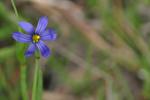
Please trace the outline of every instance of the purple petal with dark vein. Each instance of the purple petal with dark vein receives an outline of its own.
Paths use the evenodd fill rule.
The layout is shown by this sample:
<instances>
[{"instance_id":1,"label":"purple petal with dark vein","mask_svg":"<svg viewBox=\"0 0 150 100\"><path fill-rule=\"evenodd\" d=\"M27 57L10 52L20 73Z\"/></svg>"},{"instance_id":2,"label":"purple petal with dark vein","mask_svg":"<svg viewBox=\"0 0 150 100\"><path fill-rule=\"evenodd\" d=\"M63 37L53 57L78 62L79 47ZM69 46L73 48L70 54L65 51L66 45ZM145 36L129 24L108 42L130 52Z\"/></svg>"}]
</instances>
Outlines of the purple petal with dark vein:
<instances>
[{"instance_id":1,"label":"purple petal with dark vein","mask_svg":"<svg viewBox=\"0 0 150 100\"><path fill-rule=\"evenodd\" d=\"M28 33L33 34L34 32L34 26L28 22L22 21L20 23L19 21L19 26Z\"/></svg>"},{"instance_id":2,"label":"purple petal with dark vein","mask_svg":"<svg viewBox=\"0 0 150 100\"><path fill-rule=\"evenodd\" d=\"M36 45L32 43L31 43L28 48L26 52L25 51L25 56L28 57L32 55L34 54L32 53L34 53L36 49Z\"/></svg>"},{"instance_id":3,"label":"purple petal with dark vein","mask_svg":"<svg viewBox=\"0 0 150 100\"><path fill-rule=\"evenodd\" d=\"M40 17L37 27L35 33L38 34L39 34L45 31L46 28L48 23L48 17L44 16L42 17Z\"/></svg>"},{"instance_id":4,"label":"purple petal with dark vein","mask_svg":"<svg viewBox=\"0 0 150 100\"><path fill-rule=\"evenodd\" d=\"M14 32L13 35L13 37L16 41L24 43L31 42L32 40L30 35L25 34L18 32Z\"/></svg>"},{"instance_id":5,"label":"purple petal with dark vein","mask_svg":"<svg viewBox=\"0 0 150 100\"><path fill-rule=\"evenodd\" d=\"M50 55L50 50L45 44L43 41L40 41L36 44L39 50L43 57L49 57Z\"/></svg>"},{"instance_id":6,"label":"purple petal with dark vein","mask_svg":"<svg viewBox=\"0 0 150 100\"><path fill-rule=\"evenodd\" d=\"M41 40L48 40L52 41L56 40L57 36L56 31L52 29L49 29L44 32L40 34L42 35L39 36L41 36Z\"/></svg>"}]
</instances>

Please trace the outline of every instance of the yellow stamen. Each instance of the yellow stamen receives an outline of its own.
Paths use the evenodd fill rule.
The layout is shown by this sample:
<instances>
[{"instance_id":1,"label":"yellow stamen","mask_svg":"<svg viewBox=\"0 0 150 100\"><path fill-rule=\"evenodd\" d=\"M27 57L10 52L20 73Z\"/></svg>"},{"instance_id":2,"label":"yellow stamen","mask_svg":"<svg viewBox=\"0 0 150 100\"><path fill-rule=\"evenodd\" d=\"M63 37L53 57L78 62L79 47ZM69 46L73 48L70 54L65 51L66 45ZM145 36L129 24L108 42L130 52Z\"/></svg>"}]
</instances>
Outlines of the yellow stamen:
<instances>
[{"instance_id":1,"label":"yellow stamen","mask_svg":"<svg viewBox=\"0 0 150 100\"><path fill-rule=\"evenodd\" d=\"M40 40L40 36L36 34L32 36L33 43L34 42L38 42Z\"/></svg>"}]
</instances>

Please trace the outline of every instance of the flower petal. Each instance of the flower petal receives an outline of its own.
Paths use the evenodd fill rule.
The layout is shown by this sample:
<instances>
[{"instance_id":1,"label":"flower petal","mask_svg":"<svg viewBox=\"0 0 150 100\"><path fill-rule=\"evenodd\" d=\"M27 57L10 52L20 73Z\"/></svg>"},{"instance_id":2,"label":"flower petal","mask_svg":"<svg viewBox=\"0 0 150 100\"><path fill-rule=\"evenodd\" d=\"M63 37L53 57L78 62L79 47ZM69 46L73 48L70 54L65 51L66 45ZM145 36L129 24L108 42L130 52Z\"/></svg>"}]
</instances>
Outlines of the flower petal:
<instances>
[{"instance_id":1,"label":"flower petal","mask_svg":"<svg viewBox=\"0 0 150 100\"><path fill-rule=\"evenodd\" d=\"M52 29L49 29L44 32L40 34L42 35L39 36L41 36L41 40L50 40L51 41L56 40L57 36L56 32Z\"/></svg>"},{"instance_id":2,"label":"flower petal","mask_svg":"<svg viewBox=\"0 0 150 100\"><path fill-rule=\"evenodd\" d=\"M23 29L28 33L33 34L34 33L34 29L33 25L27 22L23 21L21 21L20 23L19 21L19 26Z\"/></svg>"},{"instance_id":3,"label":"flower petal","mask_svg":"<svg viewBox=\"0 0 150 100\"><path fill-rule=\"evenodd\" d=\"M50 56L50 50L45 44L43 41L40 41L36 44L39 49L39 50L41 53L43 57L47 57Z\"/></svg>"},{"instance_id":4,"label":"flower petal","mask_svg":"<svg viewBox=\"0 0 150 100\"><path fill-rule=\"evenodd\" d=\"M32 40L30 35L19 33L21 32L14 32L13 35L13 37L16 41L24 43L31 42Z\"/></svg>"},{"instance_id":5,"label":"flower petal","mask_svg":"<svg viewBox=\"0 0 150 100\"><path fill-rule=\"evenodd\" d=\"M36 45L32 43L31 43L28 48L26 52L25 51L25 56L28 57L32 55L34 54L32 53L34 53L36 49Z\"/></svg>"},{"instance_id":6,"label":"flower petal","mask_svg":"<svg viewBox=\"0 0 150 100\"><path fill-rule=\"evenodd\" d=\"M40 18L35 32L37 34L39 34L45 31L46 28L48 23L48 17L44 16Z\"/></svg>"}]
</instances>

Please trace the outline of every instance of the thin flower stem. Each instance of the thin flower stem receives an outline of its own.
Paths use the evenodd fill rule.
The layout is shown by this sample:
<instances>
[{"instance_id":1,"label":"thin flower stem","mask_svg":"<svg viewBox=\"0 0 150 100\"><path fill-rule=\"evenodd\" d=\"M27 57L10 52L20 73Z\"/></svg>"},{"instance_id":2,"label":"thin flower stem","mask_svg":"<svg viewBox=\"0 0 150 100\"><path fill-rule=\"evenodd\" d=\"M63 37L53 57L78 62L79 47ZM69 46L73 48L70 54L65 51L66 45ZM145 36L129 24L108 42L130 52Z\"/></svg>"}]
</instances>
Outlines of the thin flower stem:
<instances>
[{"instance_id":1,"label":"thin flower stem","mask_svg":"<svg viewBox=\"0 0 150 100\"><path fill-rule=\"evenodd\" d=\"M24 63L25 63L25 60L23 57L22 59L24 59L24 60L17 59L19 60L21 64L21 69L20 67L21 73L20 79L21 81L20 80L21 84L20 82L21 87L21 91L22 99L24 100L28 100L28 94L27 90L26 77L26 67ZM14 0L11 0L11 1L15 14L17 18L18 19L19 19L19 15L15 4ZM21 31L20 27L19 26L18 29L20 33ZM23 46L22 47L23 49ZM21 51L20 50L20 52L21 52Z\"/></svg>"},{"instance_id":2,"label":"thin flower stem","mask_svg":"<svg viewBox=\"0 0 150 100\"><path fill-rule=\"evenodd\" d=\"M14 0L11 0L12 5L15 13L16 17L20 17L19 16L17 9L15 5Z\"/></svg>"},{"instance_id":3,"label":"thin flower stem","mask_svg":"<svg viewBox=\"0 0 150 100\"><path fill-rule=\"evenodd\" d=\"M20 18L15 4L14 0L11 0L11 1L15 14L18 20ZM21 32L21 28L19 26L18 28L19 32Z\"/></svg>"},{"instance_id":4,"label":"thin flower stem","mask_svg":"<svg viewBox=\"0 0 150 100\"><path fill-rule=\"evenodd\" d=\"M23 65L21 67L21 91L23 100L28 100L28 95L26 81L26 67L27 66Z\"/></svg>"},{"instance_id":5,"label":"thin flower stem","mask_svg":"<svg viewBox=\"0 0 150 100\"><path fill-rule=\"evenodd\" d=\"M40 73L38 73L39 77L38 82L38 100L42 100L42 93L43 87L43 83L42 79L43 81L42 76L42 70L40 68L38 72Z\"/></svg>"},{"instance_id":6,"label":"thin flower stem","mask_svg":"<svg viewBox=\"0 0 150 100\"><path fill-rule=\"evenodd\" d=\"M32 93L32 100L37 100L37 95L40 95L38 94L38 90L39 84L38 86L39 82L38 84L39 74L39 70L40 70L39 66L39 62L40 56L39 58L38 53L36 53L35 66L34 78L33 82Z\"/></svg>"}]
</instances>

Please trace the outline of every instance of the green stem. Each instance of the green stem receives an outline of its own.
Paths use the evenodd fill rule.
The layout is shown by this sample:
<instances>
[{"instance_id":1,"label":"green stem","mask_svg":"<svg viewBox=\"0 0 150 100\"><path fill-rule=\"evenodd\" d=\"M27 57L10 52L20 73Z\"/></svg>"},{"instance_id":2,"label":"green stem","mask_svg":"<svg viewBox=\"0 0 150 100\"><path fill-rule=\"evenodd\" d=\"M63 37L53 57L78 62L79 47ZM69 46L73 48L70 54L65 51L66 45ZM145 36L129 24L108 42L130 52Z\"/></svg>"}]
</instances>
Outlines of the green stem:
<instances>
[{"instance_id":1,"label":"green stem","mask_svg":"<svg viewBox=\"0 0 150 100\"><path fill-rule=\"evenodd\" d=\"M25 61L24 57L21 57L22 60L18 59L20 61L21 65L21 70L20 68L21 72L21 78L20 76L21 80L20 78L21 82L21 84L20 82L21 86L21 90L22 98L24 100L28 100L28 95L26 81L26 66L24 65ZM15 4L14 0L11 0L12 5L16 16L17 18L18 19L19 19L19 15ZM18 29L20 33L21 31L20 27L19 26ZM21 52L22 50L22 48L20 52L19 50L19 53L23 53ZM23 48L24 48L24 46L20 47Z\"/></svg>"},{"instance_id":2,"label":"green stem","mask_svg":"<svg viewBox=\"0 0 150 100\"><path fill-rule=\"evenodd\" d=\"M16 17L20 17L19 16L17 9L15 5L14 0L11 0L12 5L15 13Z\"/></svg>"},{"instance_id":3,"label":"green stem","mask_svg":"<svg viewBox=\"0 0 150 100\"><path fill-rule=\"evenodd\" d=\"M14 0L11 0L11 1L15 14L18 20L20 18L15 4ZM19 26L18 28L19 32L21 32L21 28Z\"/></svg>"},{"instance_id":4,"label":"green stem","mask_svg":"<svg viewBox=\"0 0 150 100\"><path fill-rule=\"evenodd\" d=\"M27 66L23 65L21 67L21 91L23 99L24 100L28 100L28 96L26 82L26 67Z\"/></svg>"},{"instance_id":5,"label":"green stem","mask_svg":"<svg viewBox=\"0 0 150 100\"><path fill-rule=\"evenodd\" d=\"M42 76L42 70L39 69L38 73L39 72L38 76L39 74L38 85L38 100L42 100L42 93L43 87L43 83L42 79L43 81Z\"/></svg>"},{"instance_id":6,"label":"green stem","mask_svg":"<svg viewBox=\"0 0 150 100\"><path fill-rule=\"evenodd\" d=\"M37 90L39 86L38 80L39 78L39 69L40 71L39 65L39 61L40 57L36 54L35 64L35 68L34 77L32 91L32 100L37 100L37 96L38 90Z\"/></svg>"}]
</instances>

